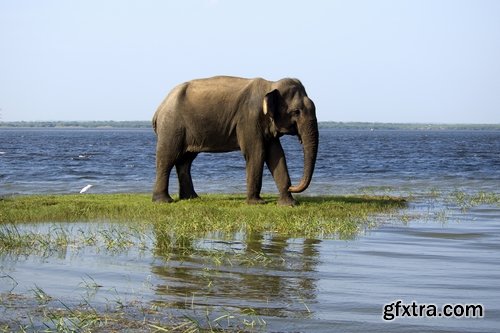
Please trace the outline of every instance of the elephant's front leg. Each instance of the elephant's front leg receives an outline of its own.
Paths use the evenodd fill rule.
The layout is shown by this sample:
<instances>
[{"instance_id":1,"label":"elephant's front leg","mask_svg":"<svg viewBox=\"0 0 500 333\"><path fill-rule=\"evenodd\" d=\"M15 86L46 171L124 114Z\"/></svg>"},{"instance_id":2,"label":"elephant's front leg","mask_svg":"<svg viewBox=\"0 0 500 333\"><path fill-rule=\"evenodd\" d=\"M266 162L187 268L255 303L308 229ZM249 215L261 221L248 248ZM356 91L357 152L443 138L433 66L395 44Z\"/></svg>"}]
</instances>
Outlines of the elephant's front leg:
<instances>
[{"instance_id":1,"label":"elephant's front leg","mask_svg":"<svg viewBox=\"0 0 500 333\"><path fill-rule=\"evenodd\" d=\"M262 183L264 160L264 154L262 150L257 149L254 146L249 153L249 151L244 152L246 163L246 170L247 192L247 203L252 204L262 204L266 202L260 197L260 192L262 187Z\"/></svg>"},{"instance_id":2,"label":"elephant's front leg","mask_svg":"<svg viewBox=\"0 0 500 333\"><path fill-rule=\"evenodd\" d=\"M293 197L289 191L289 187L291 186L291 182L287 166L284 152L279 139L273 139L269 144L266 150L266 163L274 179L280 194L280 197L278 203L282 205L296 205L297 201Z\"/></svg>"}]
</instances>

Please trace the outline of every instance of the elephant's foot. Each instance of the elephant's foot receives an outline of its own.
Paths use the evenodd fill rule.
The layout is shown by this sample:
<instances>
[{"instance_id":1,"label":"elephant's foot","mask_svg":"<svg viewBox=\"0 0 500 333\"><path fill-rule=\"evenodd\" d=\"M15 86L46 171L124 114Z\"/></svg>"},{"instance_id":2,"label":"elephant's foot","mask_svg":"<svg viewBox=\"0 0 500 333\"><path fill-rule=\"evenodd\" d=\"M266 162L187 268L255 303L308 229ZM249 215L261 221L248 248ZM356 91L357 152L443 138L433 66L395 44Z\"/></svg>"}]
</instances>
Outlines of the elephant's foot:
<instances>
[{"instance_id":1,"label":"elephant's foot","mask_svg":"<svg viewBox=\"0 0 500 333\"><path fill-rule=\"evenodd\" d=\"M289 194L290 195L280 197L278 201L278 205L285 206L295 206L299 204L297 200L296 200Z\"/></svg>"},{"instance_id":2,"label":"elephant's foot","mask_svg":"<svg viewBox=\"0 0 500 333\"><path fill-rule=\"evenodd\" d=\"M181 193L179 194L179 198L180 200L193 199L199 198L199 196L194 192L190 193Z\"/></svg>"},{"instance_id":3,"label":"elephant's foot","mask_svg":"<svg viewBox=\"0 0 500 333\"><path fill-rule=\"evenodd\" d=\"M253 198L247 198L247 203L251 205L264 204L265 204L265 201L260 197L257 197Z\"/></svg>"},{"instance_id":4,"label":"elephant's foot","mask_svg":"<svg viewBox=\"0 0 500 333\"><path fill-rule=\"evenodd\" d=\"M159 194L155 193L153 195L152 201L158 203L170 203L174 201L168 194L162 194L164 193Z\"/></svg>"}]
</instances>

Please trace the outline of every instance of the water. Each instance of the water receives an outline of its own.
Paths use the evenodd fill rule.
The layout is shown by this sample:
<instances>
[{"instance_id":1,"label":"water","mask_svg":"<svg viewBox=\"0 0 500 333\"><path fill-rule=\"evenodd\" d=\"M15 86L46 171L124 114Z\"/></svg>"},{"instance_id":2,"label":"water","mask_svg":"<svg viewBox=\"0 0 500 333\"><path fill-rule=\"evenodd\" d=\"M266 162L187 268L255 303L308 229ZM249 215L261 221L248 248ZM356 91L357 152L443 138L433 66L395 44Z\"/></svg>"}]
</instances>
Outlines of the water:
<instances>
[{"instance_id":1,"label":"water","mask_svg":"<svg viewBox=\"0 0 500 333\"><path fill-rule=\"evenodd\" d=\"M317 164L312 184L306 194L354 193L372 188L379 189L386 187L412 193L429 191L429 187L444 190L461 188L497 191L500 183L500 131L361 131L347 130L343 131L323 129L320 134L320 145ZM150 192L153 186L155 170L155 137L152 130L143 129L131 130L92 130L0 129L0 195L42 193L75 193L88 184L94 185L92 191L99 193L136 192ZM240 151L222 154L200 154L193 164L193 179L196 190L201 193L245 192L245 166ZM282 137L292 180L296 183L302 175L302 150L295 137ZM263 191L276 193L276 188L270 174L266 168ZM177 193L175 170L172 174L172 193Z\"/></svg>"},{"instance_id":2,"label":"water","mask_svg":"<svg viewBox=\"0 0 500 333\"><path fill-rule=\"evenodd\" d=\"M500 209L497 204L485 204L464 208L449 198L456 190L471 195L481 192L500 192L500 132L464 131L415 132L391 131L343 131L321 130L318 161L312 184L305 194L386 193L412 196L410 207L401 214L412 217L405 225L400 218L385 217L378 227L366 230L353 240L289 239L270 234L235 235L229 240L210 234L192 244L192 253L176 251L165 253L153 247L154 240L161 242L151 230L145 230L139 246L123 249L108 250L93 246L70 247L50 253L4 254L0 256L0 291L30 294L35 285L66 304L79 303L84 296L100 309L111 302L122 303L138 301L157 306L179 316L187 315L203 322L208 312L211 321L229 312L236 322L253 322L260 330L286 332L375 331L384 332L496 332L500 324ZM40 193L74 193L91 183L93 192L150 192L154 177L154 134L145 130L21 130L0 130L0 195ZM243 160L239 152L223 154L201 154L193 164L193 179L198 192L245 192L245 173ZM383 305L398 301L422 304L483 304L486 318L430 318L404 317L389 321L383 320ZM294 182L300 178L302 170L301 149L295 138L284 138L283 143ZM127 226L99 223L63 225L69 234L102 234ZM20 225L20 232L35 230L52 234L62 226L50 224ZM264 192L276 192L271 176L265 172ZM16 317L16 312L0 306L3 318ZM95 290L84 287L91 278L101 286Z\"/></svg>"}]
</instances>

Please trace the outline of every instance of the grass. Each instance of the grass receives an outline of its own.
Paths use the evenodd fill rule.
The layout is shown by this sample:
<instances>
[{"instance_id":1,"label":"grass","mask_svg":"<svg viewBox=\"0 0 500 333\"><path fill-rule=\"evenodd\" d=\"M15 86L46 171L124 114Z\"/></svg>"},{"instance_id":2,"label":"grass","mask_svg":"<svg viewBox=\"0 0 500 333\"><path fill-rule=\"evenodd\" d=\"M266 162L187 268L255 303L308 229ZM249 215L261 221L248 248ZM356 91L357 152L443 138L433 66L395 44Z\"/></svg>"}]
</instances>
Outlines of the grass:
<instances>
[{"instance_id":1,"label":"grass","mask_svg":"<svg viewBox=\"0 0 500 333\"><path fill-rule=\"evenodd\" d=\"M12 311L5 317L0 317L0 332L10 332L79 333L106 332L177 332L181 333L218 332L262 332L266 325L264 319L260 318L253 309L244 309L240 312L226 312L216 317L211 313L206 313L199 319L193 316L174 317L164 309L137 302L128 302L118 309L110 309L104 312L93 306L85 296L78 304L68 304L59 299L50 296L40 288L36 287L32 296L11 293L6 295L0 295L0 309ZM44 298L43 302L38 301L41 293ZM27 307L30 311L26 312Z\"/></svg>"},{"instance_id":2,"label":"grass","mask_svg":"<svg viewBox=\"0 0 500 333\"><path fill-rule=\"evenodd\" d=\"M392 212L407 205L405 199L386 196L331 196L299 197L301 204L296 207L282 207L276 205L276 196L264 196L268 204L252 206L246 204L243 195L207 195L200 199L181 201L170 204L153 204L148 194L89 194L87 195L39 195L4 198L0 199L0 224L30 222L116 221L146 223L177 237L196 235L202 235L209 232L215 232L231 234L235 232L268 232L293 237L328 237L334 235L347 236L354 235L371 215Z\"/></svg>"},{"instance_id":3,"label":"grass","mask_svg":"<svg viewBox=\"0 0 500 333\"><path fill-rule=\"evenodd\" d=\"M452 193L448 199L449 202L457 204L462 210L466 210L476 206L483 205L500 205L500 194L498 193L487 192L469 193L457 190Z\"/></svg>"},{"instance_id":4,"label":"grass","mask_svg":"<svg viewBox=\"0 0 500 333\"><path fill-rule=\"evenodd\" d=\"M50 255L55 252L62 253L68 248L91 247L101 250L120 251L132 248L151 250L160 257L192 255L193 260L203 258L207 292L211 292L217 282L213 277L220 265L252 267L281 267L287 257L269 255L261 250L247 250L233 249L230 245L213 248L198 244L197 240L210 235L233 238L235 234L242 233L252 242L251 235L271 233L283 238L292 237L308 238L323 237L351 238L366 226L371 216L392 213L406 206L405 199L386 196L333 196L299 197L300 205L296 207L283 207L276 205L276 196L265 196L266 205L248 206L243 195L206 195L199 199L168 204L151 203L150 194L86 194L82 195L40 195L0 198L0 254L27 254ZM82 304L65 304L35 285L30 298L16 298L14 294L0 295L0 310L7 309L13 314L26 308L30 309L29 319L0 319L0 331L86 332L113 331L189 332L256 331L267 325L258 312L252 309L219 311L203 313L197 310L182 318L171 316L168 307L138 302L124 303L116 301L118 305L106 310L94 308L88 301L102 286L88 275L82 283L85 293ZM96 222L75 225L70 222ZM36 223L45 223L39 229Z\"/></svg>"},{"instance_id":5,"label":"grass","mask_svg":"<svg viewBox=\"0 0 500 333\"><path fill-rule=\"evenodd\" d=\"M201 199L164 204L153 204L147 194L87 194L83 195L49 195L0 198L0 255L17 252L41 254L86 246L114 251L119 251L133 247L152 251L159 256L177 255L176 260L182 260L184 253L203 263L204 269L200 277L207 286L198 285L208 295L216 292L221 281L216 278L219 266L236 266L277 269L294 266L294 253L268 253L260 247L244 249L218 242L216 247L200 245L197 241L205 236L215 235L217 239L225 234L233 240L235 233L243 233L247 244L255 240L250 235L270 233L277 237L322 238L333 237L350 238L366 227L375 215L394 213L407 205L405 200L397 197L368 195L299 197L300 205L296 207L277 207L275 196L265 196L267 205L248 206L243 195L205 195ZM29 297L12 293L0 295L0 310L10 314L10 319L0 318L0 332L18 331L63 332L145 331L158 332L231 332L265 331L266 325L259 308L253 309L190 309L184 317L174 316L167 304L145 303L138 300L124 300L108 301L104 308L90 303L94 294L103 287L88 274L79 286L83 289L82 302L65 303L50 295L35 284ZM455 207L466 209L480 205L499 205L500 201L498 193L469 193L456 191L445 195L433 189L428 196L434 200L439 198ZM16 281L6 274L1 281L17 285ZM54 223L51 227L36 228L38 222ZM436 217L446 219L446 210ZM304 312L311 312L304 300ZM97 223L72 224L67 222L87 222ZM26 320L26 308L29 312Z\"/></svg>"}]
</instances>

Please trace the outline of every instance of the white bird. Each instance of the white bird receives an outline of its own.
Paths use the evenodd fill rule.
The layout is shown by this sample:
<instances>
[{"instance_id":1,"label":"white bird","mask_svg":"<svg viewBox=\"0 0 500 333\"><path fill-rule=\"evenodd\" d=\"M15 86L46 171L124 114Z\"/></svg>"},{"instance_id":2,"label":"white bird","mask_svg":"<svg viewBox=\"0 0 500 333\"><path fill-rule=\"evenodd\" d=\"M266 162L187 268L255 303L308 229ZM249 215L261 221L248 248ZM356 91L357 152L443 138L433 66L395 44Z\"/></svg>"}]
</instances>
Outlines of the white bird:
<instances>
[{"instance_id":1,"label":"white bird","mask_svg":"<svg viewBox=\"0 0 500 333\"><path fill-rule=\"evenodd\" d=\"M83 188L81 189L79 193L82 194L88 191L93 185L89 185L91 184L87 185Z\"/></svg>"}]
</instances>

